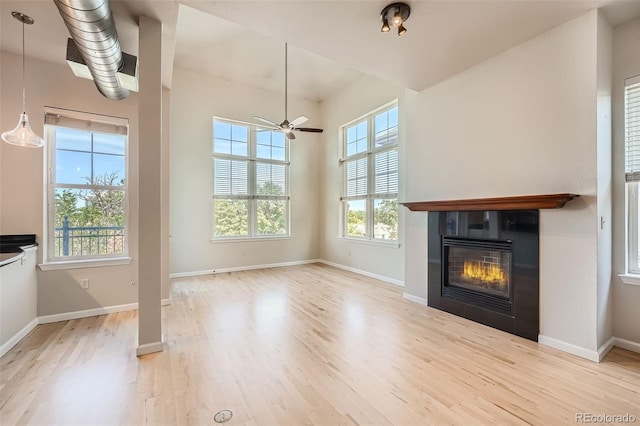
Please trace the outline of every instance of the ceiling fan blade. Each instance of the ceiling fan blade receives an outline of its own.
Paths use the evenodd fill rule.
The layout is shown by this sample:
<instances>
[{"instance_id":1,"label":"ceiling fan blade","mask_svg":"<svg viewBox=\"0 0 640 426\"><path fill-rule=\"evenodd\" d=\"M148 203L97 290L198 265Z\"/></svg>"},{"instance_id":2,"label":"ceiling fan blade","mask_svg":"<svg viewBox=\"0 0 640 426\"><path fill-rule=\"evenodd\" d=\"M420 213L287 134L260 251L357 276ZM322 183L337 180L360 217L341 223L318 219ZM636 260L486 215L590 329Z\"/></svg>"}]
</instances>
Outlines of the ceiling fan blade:
<instances>
[{"instance_id":1,"label":"ceiling fan blade","mask_svg":"<svg viewBox=\"0 0 640 426\"><path fill-rule=\"evenodd\" d=\"M286 132L283 132L286 136L288 139L292 140L296 138L293 132L289 131L284 131Z\"/></svg>"},{"instance_id":2,"label":"ceiling fan blade","mask_svg":"<svg viewBox=\"0 0 640 426\"><path fill-rule=\"evenodd\" d=\"M308 121L308 117L301 115L290 122L289 125L290 128L294 128Z\"/></svg>"},{"instance_id":3,"label":"ceiling fan blade","mask_svg":"<svg viewBox=\"0 0 640 426\"><path fill-rule=\"evenodd\" d=\"M253 116L254 119L264 122L276 127L280 127L280 124L277 123L267 119L257 116Z\"/></svg>"},{"instance_id":4,"label":"ceiling fan blade","mask_svg":"<svg viewBox=\"0 0 640 426\"><path fill-rule=\"evenodd\" d=\"M317 128L294 128L293 130L305 132L323 133L323 129Z\"/></svg>"}]
</instances>

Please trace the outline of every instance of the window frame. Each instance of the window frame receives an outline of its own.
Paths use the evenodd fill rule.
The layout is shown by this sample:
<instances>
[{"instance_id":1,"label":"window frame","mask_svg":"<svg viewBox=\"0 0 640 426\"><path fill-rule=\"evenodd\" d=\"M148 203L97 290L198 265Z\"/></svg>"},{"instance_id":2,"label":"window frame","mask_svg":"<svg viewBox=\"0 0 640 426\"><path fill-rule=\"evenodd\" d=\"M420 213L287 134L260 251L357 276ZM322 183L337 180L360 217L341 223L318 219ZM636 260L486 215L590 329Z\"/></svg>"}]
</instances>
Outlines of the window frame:
<instances>
[{"instance_id":1,"label":"window frame","mask_svg":"<svg viewBox=\"0 0 640 426\"><path fill-rule=\"evenodd\" d=\"M129 187L130 175L129 171L130 149L130 127L128 118L49 107L45 107L45 116L44 131L46 143L45 160L45 188L44 201L45 219L44 246L47 250L43 255L43 264L39 266L43 270L48 270L129 264L132 260L130 256L130 191ZM98 190L113 190L124 191L124 215L123 248L122 253L69 256L55 256L55 217L56 213L55 204L55 193L58 188L73 189ZM58 183L56 179L56 148L58 144L56 133L56 128L62 128L86 131L103 134L119 134L124 136L124 184L116 186L106 186L102 185ZM64 124L78 122L84 123L77 126ZM62 120L63 124L55 124L51 121ZM112 130L124 128L124 131L118 132ZM94 153L93 148L92 151L81 151Z\"/></svg>"},{"instance_id":2,"label":"window frame","mask_svg":"<svg viewBox=\"0 0 640 426\"><path fill-rule=\"evenodd\" d=\"M291 226L290 165L290 141L282 133L275 131L268 127L217 116L212 117L212 143L211 147L212 157L212 171L211 222L210 242L219 243L276 239L280 240L291 238ZM246 200L248 204L248 235L216 235L216 212L215 199L238 200ZM247 162L247 195L220 195L215 193L215 159ZM247 128L247 155L228 154L215 152L215 121L231 125L239 125ZM266 234L262 235L258 233L258 202L264 200L277 200L286 202L284 226L286 231L282 234ZM258 179L257 164L263 164L284 166L285 195L262 195L257 193ZM283 135L285 159L281 160L265 158L259 158L257 153L258 149L258 131L279 134Z\"/></svg>"},{"instance_id":3,"label":"window frame","mask_svg":"<svg viewBox=\"0 0 640 426\"><path fill-rule=\"evenodd\" d=\"M631 126L629 122L628 101L628 95L630 91L634 91L634 96L640 96L640 75L625 80L623 91L623 107L625 154L625 248L625 274L632 276L640 277L640 258L639 254L640 244L640 225L638 193L640 182L640 168L636 160L640 151L640 138L637 134L640 130L635 130L636 136L630 136L629 126L640 127L640 116L635 117ZM634 106L634 114L640 113L640 106ZM629 158L629 153L634 154Z\"/></svg>"},{"instance_id":4,"label":"window frame","mask_svg":"<svg viewBox=\"0 0 640 426\"><path fill-rule=\"evenodd\" d=\"M339 132L340 154L339 163L341 167L341 182L342 186L340 199L339 230L338 238L377 245L388 245L397 246L399 242L400 219L398 210L398 218L395 239L375 238L375 203L380 200L389 199L398 201L399 190L394 193L383 193L377 194L375 190L376 176L376 156L386 152L395 152L398 169L396 179L399 179L399 137L400 121L398 116L396 142L393 144L376 147L375 117L396 108L399 115L398 101L396 99L364 115L341 126ZM347 169L349 164L366 158L366 190L364 195L347 196ZM365 226L366 234L363 236L349 235L347 215L349 201L357 201L364 200L365 204ZM365 150L348 155L348 140L347 135L348 129L358 125L363 122L367 122L367 145ZM356 138L356 151L358 146Z\"/></svg>"}]
</instances>

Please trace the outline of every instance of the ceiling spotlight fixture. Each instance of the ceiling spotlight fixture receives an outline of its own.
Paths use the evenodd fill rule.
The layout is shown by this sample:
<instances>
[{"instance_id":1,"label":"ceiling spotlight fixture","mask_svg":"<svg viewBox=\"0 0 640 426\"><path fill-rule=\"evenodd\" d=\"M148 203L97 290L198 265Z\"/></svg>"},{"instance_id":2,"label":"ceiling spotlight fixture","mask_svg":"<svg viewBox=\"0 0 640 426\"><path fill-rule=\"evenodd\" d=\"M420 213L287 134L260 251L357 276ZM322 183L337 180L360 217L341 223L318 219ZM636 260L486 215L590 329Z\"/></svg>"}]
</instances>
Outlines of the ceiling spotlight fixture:
<instances>
[{"instance_id":1,"label":"ceiling spotlight fixture","mask_svg":"<svg viewBox=\"0 0 640 426\"><path fill-rule=\"evenodd\" d=\"M28 117L26 113L26 100L25 77L25 39L24 34L25 24L30 25L35 21L29 16L19 12L12 12L13 17L22 23L22 84L23 88L22 95L22 106L23 111L20 117L18 124L15 129L2 133L1 138L7 143L23 147L38 148L44 146L44 140L32 131L28 121Z\"/></svg>"},{"instance_id":2,"label":"ceiling spotlight fixture","mask_svg":"<svg viewBox=\"0 0 640 426\"><path fill-rule=\"evenodd\" d=\"M393 3L386 6L382 11L380 17L383 24L381 30L383 32L390 32L390 25L398 28L398 35L400 36L406 33L407 29L403 25L409 17L410 13L410 7L405 3Z\"/></svg>"}]
</instances>

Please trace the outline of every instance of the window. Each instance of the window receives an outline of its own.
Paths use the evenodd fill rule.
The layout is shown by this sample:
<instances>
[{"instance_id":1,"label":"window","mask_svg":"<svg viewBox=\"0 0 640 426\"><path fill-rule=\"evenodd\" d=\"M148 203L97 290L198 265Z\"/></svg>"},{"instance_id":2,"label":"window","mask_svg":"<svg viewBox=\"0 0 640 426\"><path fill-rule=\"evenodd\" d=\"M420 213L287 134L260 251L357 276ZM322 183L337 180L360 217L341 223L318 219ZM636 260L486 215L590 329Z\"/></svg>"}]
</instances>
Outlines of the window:
<instances>
[{"instance_id":1,"label":"window","mask_svg":"<svg viewBox=\"0 0 640 426\"><path fill-rule=\"evenodd\" d=\"M46 261L50 262L125 257L128 253L128 199L127 178L128 120L124 119L63 110L47 109L45 116L45 137L48 148L47 161L47 186L48 190L47 215L48 220Z\"/></svg>"},{"instance_id":2,"label":"window","mask_svg":"<svg viewBox=\"0 0 640 426\"><path fill-rule=\"evenodd\" d=\"M355 238L378 241L396 241L398 236L398 109L396 102L372 113L341 128L342 146L343 192L341 197L342 223L341 236L349 238Z\"/></svg>"},{"instance_id":3,"label":"window","mask_svg":"<svg viewBox=\"0 0 640 426\"><path fill-rule=\"evenodd\" d=\"M213 239L280 237L289 236L289 223L288 142L283 133L249 124L214 118L213 123Z\"/></svg>"},{"instance_id":4,"label":"window","mask_svg":"<svg viewBox=\"0 0 640 426\"><path fill-rule=\"evenodd\" d=\"M625 137L625 177L627 189L627 230L628 234L627 265L627 272L631 274L640 274L640 229L639 222L640 200L638 196L638 184L640 180L640 75L625 81L624 99Z\"/></svg>"}]
</instances>

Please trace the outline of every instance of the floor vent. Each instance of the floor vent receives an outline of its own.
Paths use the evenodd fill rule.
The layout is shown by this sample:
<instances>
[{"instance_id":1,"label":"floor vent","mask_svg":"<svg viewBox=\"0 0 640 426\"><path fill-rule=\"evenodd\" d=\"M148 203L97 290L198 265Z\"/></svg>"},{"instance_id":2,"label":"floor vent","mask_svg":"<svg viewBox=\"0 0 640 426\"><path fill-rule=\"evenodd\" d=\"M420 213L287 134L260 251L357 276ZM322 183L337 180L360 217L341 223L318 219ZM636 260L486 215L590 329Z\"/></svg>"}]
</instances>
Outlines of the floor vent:
<instances>
[{"instance_id":1,"label":"floor vent","mask_svg":"<svg viewBox=\"0 0 640 426\"><path fill-rule=\"evenodd\" d=\"M232 418L233 414L232 411L228 410L221 410L214 415L214 421L217 423L224 423L228 421Z\"/></svg>"}]
</instances>

